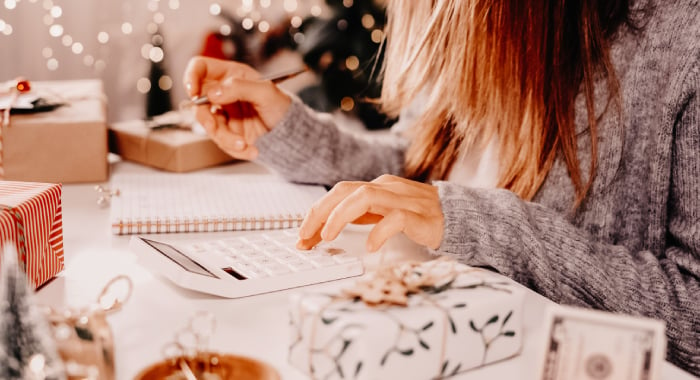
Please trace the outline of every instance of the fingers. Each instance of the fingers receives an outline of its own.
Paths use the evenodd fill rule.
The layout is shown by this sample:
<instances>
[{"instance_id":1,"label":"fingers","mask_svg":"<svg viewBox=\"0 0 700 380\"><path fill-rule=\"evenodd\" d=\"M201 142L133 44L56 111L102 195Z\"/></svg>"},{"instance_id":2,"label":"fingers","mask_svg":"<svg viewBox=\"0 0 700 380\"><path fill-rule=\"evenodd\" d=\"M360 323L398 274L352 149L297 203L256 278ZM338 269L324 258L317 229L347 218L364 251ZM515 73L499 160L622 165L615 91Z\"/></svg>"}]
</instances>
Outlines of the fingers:
<instances>
[{"instance_id":1,"label":"fingers","mask_svg":"<svg viewBox=\"0 0 700 380\"><path fill-rule=\"evenodd\" d=\"M320 234L320 230L318 230L314 235L310 237L305 239L301 238L297 241L296 248L299 249L304 250L308 250L312 248L322 241L321 235Z\"/></svg>"},{"instance_id":2,"label":"fingers","mask_svg":"<svg viewBox=\"0 0 700 380\"><path fill-rule=\"evenodd\" d=\"M209 88L206 94L211 102L217 104L227 104L239 102L249 105L243 109L244 117L259 117L268 130L273 127L283 118L292 102L291 97L284 93L274 84L270 81L253 80L241 77L226 77L219 85Z\"/></svg>"},{"instance_id":3,"label":"fingers","mask_svg":"<svg viewBox=\"0 0 700 380\"><path fill-rule=\"evenodd\" d=\"M241 152L249 146L244 135L245 133L245 129L241 120L233 119L229 119L228 124L229 131L236 137L236 141L234 141L233 146L233 150Z\"/></svg>"},{"instance_id":4,"label":"fingers","mask_svg":"<svg viewBox=\"0 0 700 380\"><path fill-rule=\"evenodd\" d=\"M406 187L406 185L411 187L413 191L419 191L425 195L429 194L434 191L434 186L424 183L411 180L401 177L393 175L385 174L378 177L371 182L374 183L393 186L391 188L401 189Z\"/></svg>"},{"instance_id":5,"label":"fingers","mask_svg":"<svg viewBox=\"0 0 700 380\"><path fill-rule=\"evenodd\" d=\"M383 216L375 214L367 213L358 218L351 222L354 224L358 224L360 225L367 224L375 224L379 222L379 221L383 219Z\"/></svg>"},{"instance_id":6,"label":"fingers","mask_svg":"<svg viewBox=\"0 0 700 380\"><path fill-rule=\"evenodd\" d=\"M437 248L442 238L442 231L444 220L437 190L434 186L390 176L386 176L371 182L340 182L310 209L300 228L300 240L304 246L318 243L320 238L327 241L335 239L348 223L377 223L368 241L368 251L375 251L392 235L402 232L418 243Z\"/></svg>"},{"instance_id":7,"label":"fingers","mask_svg":"<svg viewBox=\"0 0 700 380\"><path fill-rule=\"evenodd\" d=\"M190 59L183 75L183 80L189 97L195 97L204 93L203 88L205 83L216 83L228 77L239 77L253 79L259 78L259 74L253 69L246 65L236 62L205 57L198 56Z\"/></svg>"},{"instance_id":8,"label":"fingers","mask_svg":"<svg viewBox=\"0 0 700 380\"><path fill-rule=\"evenodd\" d=\"M346 225L368 213L384 216L386 216L396 209L402 209L414 211L414 207L419 206L420 200L409 196L400 197L396 193L389 191L385 188L369 185L362 185L337 204L329 215L321 233L322 238L327 241L335 239Z\"/></svg>"},{"instance_id":9,"label":"fingers","mask_svg":"<svg viewBox=\"0 0 700 380\"><path fill-rule=\"evenodd\" d=\"M209 136L213 135L217 127L217 121L214 114L210 111L208 106L198 106L195 110L195 117L197 121L201 124Z\"/></svg>"},{"instance_id":10,"label":"fingers","mask_svg":"<svg viewBox=\"0 0 700 380\"><path fill-rule=\"evenodd\" d=\"M433 249L438 249L442 239L442 219L438 219L433 216L427 217L423 215L409 211L400 209L395 209L388 214L370 231L366 245L367 252L375 252L384 245L389 238L399 233L403 233L414 241L420 244Z\"/></svg>"},{"instance_id":11,"label":"fingers","mask_svg":"<svg viewBox=\"0 0 700 380\"><path fill-rule=\"evenodd\" d=\"M220 86L215 86L208 90L207 95L212 103L223 104L233 103L239 101L251 103L255 105L263 104L270 99L270 95L276 95L277 89L275 85L269 81L252 80L239 77L234 77L230 76L221 81Z\"/></svg>"},{"instance_id":12,"label":"fingers","mask_svg":"<svg viewBox=\"0 0 700 380\"><path fill-rule=\"evenodd\" d=\"M305 239L309 239L322 229L321 228L336 205L344 199L353 191L365 182L339 182L322 198L311 207L303 221L299 231L300 238Z\"/></svg>"},{"instance_id":13,"label":"fingers","mask_svg":"<svg viewBox=\"0 0 700 380\"><path fill-rule=\"evenodd\" d=\"M234 158L246 160L251 160L257 157L258 151L256 147L246 142L244 127L241 120L233 119L228 119L224 111L211 112L210 107L206 106L199 106L196 110L196 116L210 137L221 149L230 154Z\"/></svg>"},{"instance_id":14,"label":"fingers","mask_svg":"<svg viewBox=\"0 0 700 380\"><path fill-rule=\"evenodd\" d=\"M403 210L394 210L388 214L371 230L366 243L366 248L368 252L374 252L380 248L390 237L401 232L403 232L407 225L412 223L409 219L418 218L415 214L407 212Z\"/></svg>"}]
</instances>

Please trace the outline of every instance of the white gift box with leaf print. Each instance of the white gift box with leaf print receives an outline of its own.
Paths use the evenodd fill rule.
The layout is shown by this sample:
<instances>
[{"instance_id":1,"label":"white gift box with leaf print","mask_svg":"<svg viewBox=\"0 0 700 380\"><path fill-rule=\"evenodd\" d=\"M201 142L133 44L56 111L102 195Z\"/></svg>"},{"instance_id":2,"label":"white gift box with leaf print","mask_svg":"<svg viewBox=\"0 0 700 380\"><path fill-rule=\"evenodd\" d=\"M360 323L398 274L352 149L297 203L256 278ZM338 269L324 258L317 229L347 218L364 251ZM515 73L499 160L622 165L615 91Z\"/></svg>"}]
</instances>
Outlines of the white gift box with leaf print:
<instances>
[{"instance_id":1,"label":"white gift box with leaf print","mask_svg":"<svg viewBox=\"0 0 700 380\"><path fill-rule=\"evenodd\" d=\"M369 306L360 300L347 298L339 294L296 294L292 296L290 315L291 340L289 350L289 360L293 366L315 379L430 379L451 375L519 355L522 345L522 321L524 290L512 281L494 273L458 264L458 268L465 271L449 283L409 296L408 306Z\"/></svg>"}]
</instances>

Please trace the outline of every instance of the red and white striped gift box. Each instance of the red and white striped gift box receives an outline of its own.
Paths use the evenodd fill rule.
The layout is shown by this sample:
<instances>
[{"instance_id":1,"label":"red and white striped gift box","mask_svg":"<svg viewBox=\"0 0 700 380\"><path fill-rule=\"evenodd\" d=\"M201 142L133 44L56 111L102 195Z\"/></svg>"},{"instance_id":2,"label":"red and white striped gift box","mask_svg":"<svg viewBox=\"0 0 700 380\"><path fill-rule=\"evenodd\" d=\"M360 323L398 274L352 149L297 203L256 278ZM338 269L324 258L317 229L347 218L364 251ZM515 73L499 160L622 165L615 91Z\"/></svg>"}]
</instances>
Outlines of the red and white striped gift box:
<instances>
[{"instance_id":1,"label":"red and white striped gift box","mask_svg":"<svg viewBox=\"0 0 700 380\"><path fill-rule=\"evenodd\" d=\"M17 248L19 263L25 271L31 284L36 288L51 279L64 268L64 263L61 198L62 188L60 184L6 181L0 181L0 244L13 243Z\"/></svg>"}]
</instances>

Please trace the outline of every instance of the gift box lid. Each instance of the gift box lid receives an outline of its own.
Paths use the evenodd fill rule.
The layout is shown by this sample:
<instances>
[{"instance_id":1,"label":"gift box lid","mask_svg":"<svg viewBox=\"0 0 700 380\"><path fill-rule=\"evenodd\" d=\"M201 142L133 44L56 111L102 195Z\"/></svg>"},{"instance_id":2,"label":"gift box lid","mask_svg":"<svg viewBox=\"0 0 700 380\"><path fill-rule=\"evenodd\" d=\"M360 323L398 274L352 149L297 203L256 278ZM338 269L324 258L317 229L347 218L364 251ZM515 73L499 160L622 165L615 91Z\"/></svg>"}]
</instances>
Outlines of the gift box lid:
<instances>
[{"instance_id":1,"label":"gift box lid","mask_svg":"<svg viewBox=\"0 0 700 380\"><path fill-rule=\"evenodd\" d=\"M118 132L124 133L145 139L146 138L167 145L175 147L205 141L211 141L208 135L197 133L188 128L167 128L155 130L148 128L145 121L141 120L131 120L114 123L109 126L109 129Z\"/></svg>"},{"instance_id":2,"label":"gift box lid","mask_svg":"<svg viewBox=\"0 0 700 380\"><path fill-rule=\"evenodd\" d=\"M73 124L82 123L106 123L106 98L104 94L102 81L98 79L81 79L83 80L43 81L32 82L32 93L45 98L52 102L62 103L62 105L49 112L42 112L13 115L11 121L11 125L17 124L26 125L43 125L47 123L55 124L64 122Z\"/></svg>"},{"instance_id":3,"label":"gift box lid","mask_svg":"<svg viewBox=\"0 0 700 380\"><path fill-rule=\"evenodd\" d=\"M48 189L59 185L47 183L14 181L0 181L0 205L12 207L16 207L28 200L37 196Z\"/></svg>"},{"instance_id":4,"label":"gift box lid","mask_svg":"<svg viewBox=\"0 0 700 380\"><path fill-rule=\"evenodd\" d=\"M155 130L148 128L144 120L132 120L112 124L109 128L109 150L127 160L133 161L160 169L173 172L187 172L234 161L232 157L219 148L207 135L197 133L188 128L167 128Z\"/></svg>"},{"instance_id":5,"label":"gift box lid","mask_svg":"<svg viewBox=\"0 0 700 380\"><path fill-rule=\"evenodd\" d=\"M48 103L61 103L64 104L50 111L11 115L9 126L2 127L2 141L0 156L2 160L0 174L3 179L19 181L72 183L81 182L102 182L108 177L107 146L106 103L101 80L87 79L77 80L32 82L31 95L45 98Z\"/></svg>"}]
</instances>

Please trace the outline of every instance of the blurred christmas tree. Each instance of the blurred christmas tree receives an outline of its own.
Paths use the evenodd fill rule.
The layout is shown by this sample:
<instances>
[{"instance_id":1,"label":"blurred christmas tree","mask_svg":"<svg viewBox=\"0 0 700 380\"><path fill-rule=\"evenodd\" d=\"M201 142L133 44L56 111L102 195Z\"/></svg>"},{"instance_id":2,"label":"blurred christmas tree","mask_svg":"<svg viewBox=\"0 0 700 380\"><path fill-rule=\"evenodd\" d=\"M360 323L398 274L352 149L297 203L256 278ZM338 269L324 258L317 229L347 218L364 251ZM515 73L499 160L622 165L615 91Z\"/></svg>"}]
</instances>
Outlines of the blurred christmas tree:
<instances>
[{"instance_id":1,"label":"blurred christmas tree","mask_svg":"<svg viewBox=\"0 0 700 380\"><path fill-rule=\"evenodd\" d=\"M313 108L326 112L334 111L339 108L355 115L370 129L386 128L395 122L378 111L377 106L369 100L379 98L381 90L381 83L377 76L382 57L380 49L385 21L384 7L371 0L325 0L332 13L330 18L309 17L299 26L298 31L290 30L291 34L295 36L296 48L302 55L306 64L320 76L320 84L303 89L299 94L302 99Z\"/></svg>"},{"instance_id":2,"label":"blurred christmas tree","mask_svg":"<svg viewBox=\"0 0 700 380\"><path fill-rule=\"evenodd\" d=\"M0 267L0 379L33 379L56 380L65 379L63 364L60 360L50 333L48 325L44 315L33 302L33 291L29 286L25 274L19 266L16 251L11 243L5 243L5 249Z\"/></svg>"},{"instance_id":3,"label":"blurred christmas tree","mask_svg":"<svg viewBox=\"0 0 700 380\"><path fill-rule=\"evenodd\" d=\"M150 89L147 94L146 105L146 116L150 118L155 116L160 115L172 110L171 91L172 81L166 71L164 61L165 54L163 44L163 36L156 30L151 37L152 48L150 50L149 58L151 62L149 76L150 84Z\"/></svg>"}]
</instances>

